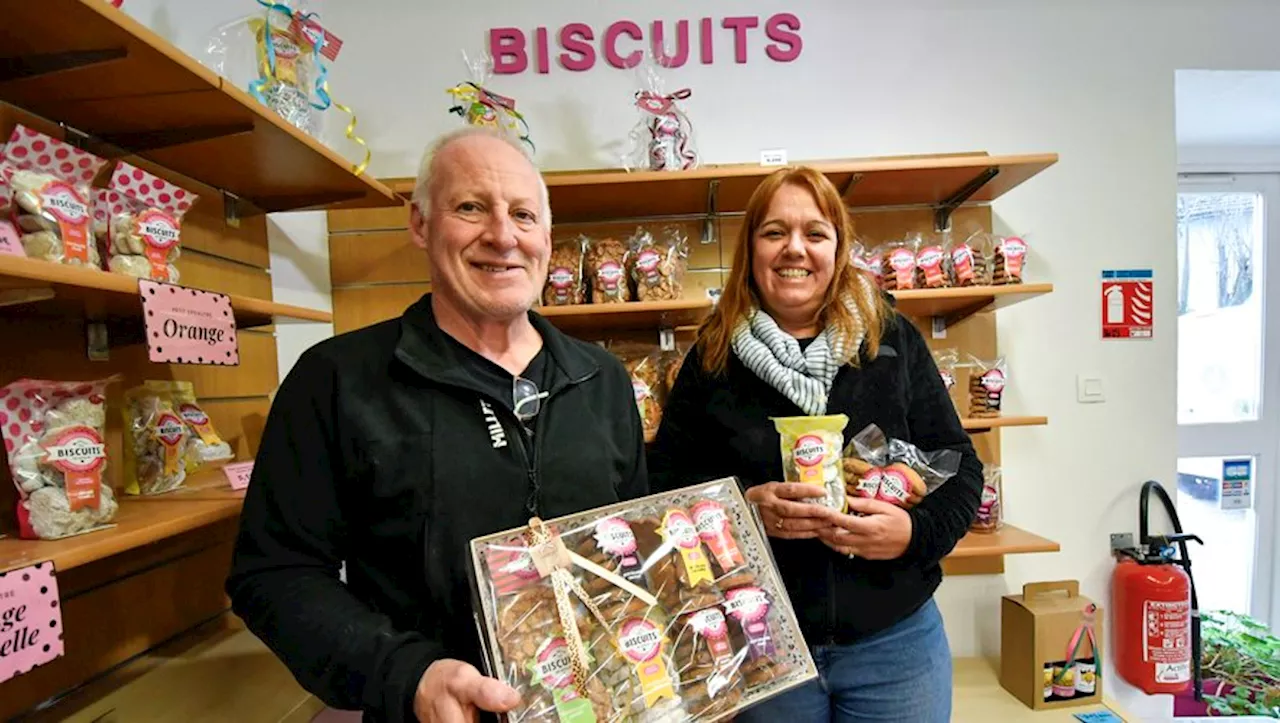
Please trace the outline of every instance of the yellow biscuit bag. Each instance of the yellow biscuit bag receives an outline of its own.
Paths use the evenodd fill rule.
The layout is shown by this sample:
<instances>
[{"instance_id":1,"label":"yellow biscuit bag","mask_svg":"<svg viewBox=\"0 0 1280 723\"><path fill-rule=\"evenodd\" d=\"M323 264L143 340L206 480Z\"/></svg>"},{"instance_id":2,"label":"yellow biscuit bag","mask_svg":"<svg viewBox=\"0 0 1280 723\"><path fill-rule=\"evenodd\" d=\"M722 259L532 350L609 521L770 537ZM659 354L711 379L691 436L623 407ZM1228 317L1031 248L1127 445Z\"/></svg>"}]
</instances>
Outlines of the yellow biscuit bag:
<instances>
[{"instance_id":1,"label":"yellow biscuit bag","mask_svg":"<svg viewBox=\"0 0 1280 723\"><path fill-rule=\"evenodd\" d=\"M824 491L819 503L841 512L847 511L844 473L841 454L844 445L843 432L848 423L846 414L772 418L779 434L784 481L811 484Z\"/></svg>"}]
</instances>

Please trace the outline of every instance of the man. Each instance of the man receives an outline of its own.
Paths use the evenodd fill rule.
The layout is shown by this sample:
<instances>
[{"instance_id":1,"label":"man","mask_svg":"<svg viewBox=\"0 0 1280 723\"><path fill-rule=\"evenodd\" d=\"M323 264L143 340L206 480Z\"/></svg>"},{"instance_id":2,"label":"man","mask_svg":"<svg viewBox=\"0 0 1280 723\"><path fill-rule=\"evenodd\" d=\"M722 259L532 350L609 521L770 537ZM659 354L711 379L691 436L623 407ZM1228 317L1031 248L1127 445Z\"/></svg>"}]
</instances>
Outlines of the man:
<instances>
[{"instance_id":1,"label":"man","mask_svg":"<svg viewBox=\"0 0 1280 723\"><path fill-rule=\"evenodd\" d=\"M504 712L520 702L515 690L478 672L481 662L467 571L468 541L474 537L643 495L647 492L642 430L628 376L620 362L596 346L569 338L529 310L544 285L550 251L551 216L545 182L519 147L496 133L469 128L445 137L424 155L416 183L410 222L414 243L428 252L434 288L400 318L336 337L307 350L280 386L269 416L247 495L228 588L236 614L284 661L303 686L332 707L364 710L366 721L461 723L484 711Z\"/></svg>"}]
</instances>

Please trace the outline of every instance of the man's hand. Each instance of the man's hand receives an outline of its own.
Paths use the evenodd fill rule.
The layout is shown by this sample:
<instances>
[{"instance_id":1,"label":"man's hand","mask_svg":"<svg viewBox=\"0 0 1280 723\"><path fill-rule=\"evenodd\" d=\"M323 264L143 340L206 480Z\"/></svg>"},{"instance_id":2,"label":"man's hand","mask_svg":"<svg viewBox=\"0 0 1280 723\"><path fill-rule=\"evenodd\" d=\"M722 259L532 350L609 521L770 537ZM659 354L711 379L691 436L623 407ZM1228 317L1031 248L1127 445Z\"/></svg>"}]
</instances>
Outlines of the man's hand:
<instances>
[{"instance_id":1,"label":"man's hand","mask_svg":"<svg viewBox=\"0 0 1280 723\"><path fill-rule=\"evenodd\" d=\"M478 711L509 712L521 703L517 690L495 679L483 676L475 667L460 660L442 659L431 664L418 683L413 708L419 723L472 723L478 720Z\"/></svg>"},{"instance_id":2,"label":"man's hand","mask_svg":"<svg viewBox=\"0 0 1280 723\"><path fill-rule=\"evenodd\" d=\"M810 484L773 482L750 487L746 493L747 500L757 505L768 535L782 539L809 539L818 537L818 531L832 526L832 510L808 500L821 499L825 494L822 489Z\"/></svg>"},{"instance_id":3,"label":"man's hand","mask_svg":"<svg viewBox=\"0 0 1280 723\"><path fill-rule=\"evenodd\" d=\"M876 500L861 498L848 498L849 513L859 513L863 515L832 513L827 528L819 533L820 540L842 555L851 555L870 560L888 560L900 558L906 551L912 538L913 524L909 513L896 505Z\"/></svg>"}]
</instances>

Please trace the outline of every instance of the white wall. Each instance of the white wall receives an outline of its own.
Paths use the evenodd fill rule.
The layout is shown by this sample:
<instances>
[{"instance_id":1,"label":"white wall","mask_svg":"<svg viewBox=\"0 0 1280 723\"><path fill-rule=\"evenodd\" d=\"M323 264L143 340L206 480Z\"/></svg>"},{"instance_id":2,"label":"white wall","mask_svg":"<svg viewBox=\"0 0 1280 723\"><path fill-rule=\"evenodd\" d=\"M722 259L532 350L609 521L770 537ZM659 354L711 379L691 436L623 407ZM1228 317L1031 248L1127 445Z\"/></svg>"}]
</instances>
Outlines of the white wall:
<instances>
[{"instance_id":1,"label":"white wall","mask_svg":"<svg viewBox=\"0 0 1280 723\"><path fill-rule=\"evenodd\" d=\"M726 14L767 15L785 9L801 17L804 52L795 63L777 64L764 60L758 29L748 65L727 62L731 34L719 32L714 66L692 63L671 74L668 87L689 86L694 94L687 104L706 163L754 161L760 148L787 147L793 160L983 149L996 153L1057 151L1061 163L995 205L1000 224L1031 236L1030 277L1055 283L1055 294L1000 312L1000 339L1012 371L1009 411L1050 415L1049 427L1004 432L1007 506L1011 521L1061 541L1061 554L1010 557L1005 577L949 579L939 595L956 655L998 652L998 596L1030 580L1078 578L1086 594L1107 603L1109 532L1135 529L1138 486L1149 477L1173 484L1175 455L1174 71L1179 68L1280 69L1273 32L1280 24L1280 5L1262 0L1073 0L1069 3L1016 0L920 0L910 3L840 0L783 3L741 0L717 5L717 19ZM381 176L411 175L420 148L434 135L457 124L443 89L466 78L459 51L480 52L490 25L558 27L573 20L591 24L599 37L610 21L694 18L688 4L665 0L646 3L490 2L448 10L442 1L380 0L319 5L324 19L347 43L332 75L334 94L360 113L360 129L376 153L371 172ZM573 168L613 164L605 148L625 137L633 122L631 74L600 64L587 73L552 72L498 78L492 88L515 98L528 117L545 168ZM1102 268L1154 268L1159 298L1154 340L1128 343L1099 341L1098 277ZM206 28L252 3L174 2L169 10L155 10L162 0L128 0L126 7L188 49L199 49ZM1106 381L1106 404L1082 406L1074 401L1076 374L1100 375ZM1143 701L1121 692L1135 711L1168 711L1168 701ZM307 246L305 267L318 265L323 244Z\"/></svg>"}]
</instances>

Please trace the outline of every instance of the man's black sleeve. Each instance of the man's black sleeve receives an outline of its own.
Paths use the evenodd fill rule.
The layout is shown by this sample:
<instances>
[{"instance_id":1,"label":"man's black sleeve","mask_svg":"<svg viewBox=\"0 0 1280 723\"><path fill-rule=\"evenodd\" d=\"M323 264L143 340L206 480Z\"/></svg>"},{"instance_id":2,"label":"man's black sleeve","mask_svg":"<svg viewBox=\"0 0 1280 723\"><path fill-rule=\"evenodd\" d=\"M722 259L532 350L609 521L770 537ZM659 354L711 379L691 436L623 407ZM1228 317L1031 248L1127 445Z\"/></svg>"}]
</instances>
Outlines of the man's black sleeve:
<instances>
[{"instance_id":1,"label":"man's black sleeve","mask_svg":"<svg viewBox=\"0 0 1280 723\"><path fill-rule=\"evenodd\" d=\"M925 497L921 503L909 511L913 524L912 537L904 556L930 566L941 561L967 532L977 513L983 485L983 466L951 400L929 349L918 329L904 317L899 316L897 322L902 328L908 377L908 422L912 443L925 452L952 448L961 454L958 473Z\"/></svg>"},{"instance_id":2,"label":"man's black sleeve","mask_svg":"<svg viewBox=\"0 0 1280 723\"><path fill-rule=\"evenodd\" d=\"M707 415L703 376L699 354L696 348L688 352L667 397L660 426L654 441L649 449L648 462L650 485L654 493L665 492L713 479L719 476L707 469L705 450L697 450L699 440L704 438Z\"/></svg>"},{"instance_id":3,"label":"man's black sleeve","mask_svg":"<svg viewBox=\"0 0 1280 723\"><path fill-rule=\"evenodd\" d=\"M418 681L430 663L444 655L442 646L418 633L394 629L390 621L349 592L338 575L348 549L347 523L340 504L342 475L334 429L335 367L317 354L305 353L279 388L270 412L245 500L227 588L234 612L284 663L304 688L334 708L370 711L377 719L397 723L416 721L411 705Z\"/></svg>"}]
</instances>

